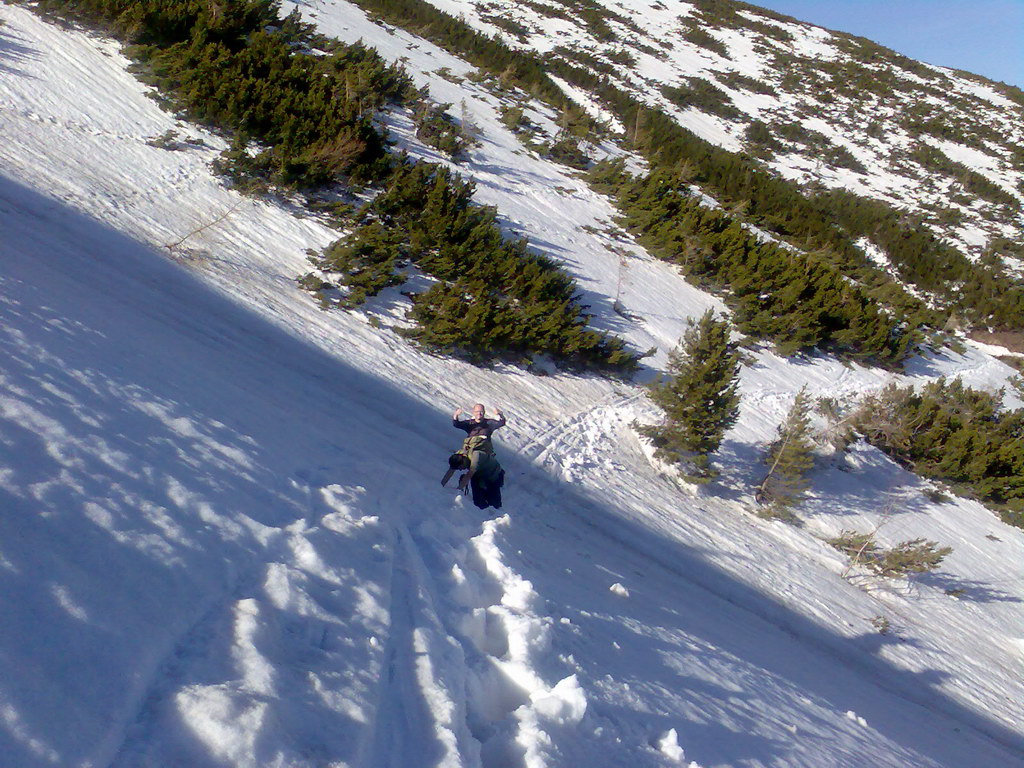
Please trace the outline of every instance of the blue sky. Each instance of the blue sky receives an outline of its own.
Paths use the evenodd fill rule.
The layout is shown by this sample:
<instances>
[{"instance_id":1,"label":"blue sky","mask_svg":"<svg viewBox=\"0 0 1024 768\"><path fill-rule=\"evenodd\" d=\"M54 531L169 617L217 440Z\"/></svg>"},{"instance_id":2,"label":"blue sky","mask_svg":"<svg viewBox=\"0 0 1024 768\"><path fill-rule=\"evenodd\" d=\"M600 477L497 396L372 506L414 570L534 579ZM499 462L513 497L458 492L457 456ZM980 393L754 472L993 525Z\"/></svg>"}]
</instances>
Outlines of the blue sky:
<instances>
[{"instance_id":1,"label":"blue sky","mask_svg":"<svg viewBox=\"0 0 1024 768\"><path fill-rule=\"evenodd\" d=\"M1024 87L1024 0L748 0L751 4L775 10L817 25L866 37L908 56L933 64L971 71L989 78Z\"/></svg>"}]
</instances>

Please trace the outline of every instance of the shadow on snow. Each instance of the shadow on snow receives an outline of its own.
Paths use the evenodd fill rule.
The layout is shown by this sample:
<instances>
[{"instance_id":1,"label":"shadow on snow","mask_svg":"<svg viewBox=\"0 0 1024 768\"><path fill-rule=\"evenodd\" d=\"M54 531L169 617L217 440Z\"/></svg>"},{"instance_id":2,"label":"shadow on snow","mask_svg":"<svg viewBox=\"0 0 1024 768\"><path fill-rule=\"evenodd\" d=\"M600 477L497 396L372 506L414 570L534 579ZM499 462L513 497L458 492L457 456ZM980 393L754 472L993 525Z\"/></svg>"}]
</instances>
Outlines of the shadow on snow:
<instances>
[{"instance_id":1,"label":"shadow on snow","mask_svg":"<svg viewBox=\"0 0 1024 768\"><path fill-rule=\"evenodd\" d=\"M310 500L327 483L348 488L352 504L396 527L408 517L445 511L445 502L424 501L453 442L446 406L430 408L402 391L399 383L351 367L230 301L150 249L52 199L0 176L0 219L6 236L0 244L0 348L4 389L0 442L8 459L0 492L0 591L5 619L0 625L0 649L18 648L20 668L6 682L6 706L19 717L17 727L0 733L0 750L19 766L115 759L133 741L148 739L159 711L163 727L175 727L163 703L192 683L232 687L239 673L228 657L229 607L252 598L283 636L308 636L301 659L278 653L274 695L302 705L260 725L257 755L268 762L275 749L299 739L304 754L334 757L330 734L301 725L332 718L340 729L359 729L326 703L305 676L283 671L358 663L329 652L332 642L341 644L359 584L313 586L336 621L315 623L289 605L269 606L262 598L264 567L280 559L289 529L321 526L325 511ZM506 490L516 525L508 530L518 569L543 596L565 595L565 604L548 605L580 626L580 660L590 681L600 681L608 669L648 690L648 699L668 707L653 714L623 698L616 710L588 709L589 720L677 727L690 758L714 765L758 758L783 765L790 744L757 734L743 701L770 679L773 691L808 698L839 711L853 709L885 737L941 764L958 737L939 724L928 734L905 726L925 718L918 706L944 712L954 724L1019 751L1021 735L942 694L940 673L898 670L864 643L849 640L722 571L697 550L630 521L615 508L549 476L536 479L529 465L509 455L510 476L525 478ZM667 590L651 603L626 602L609 618L605 561L630 563L656 575ZM689 668L727 664L741 676L735 691L678 672L674 656L689 656ZM688 688L721 703L719 722L688 719L684 699ZM566 546L558 564L530 559L553 536ZM187 747L192 764L223 762L197 739ZM419 744L416 765L425 765L439 745ZM618 637L621 650L592 645L595 638ZM646 634L641 625L663 628L665 640ZM551 674L565 666L551 655ZM795 637L804 653L792 659Z\"/></svg>"}]
</instances>

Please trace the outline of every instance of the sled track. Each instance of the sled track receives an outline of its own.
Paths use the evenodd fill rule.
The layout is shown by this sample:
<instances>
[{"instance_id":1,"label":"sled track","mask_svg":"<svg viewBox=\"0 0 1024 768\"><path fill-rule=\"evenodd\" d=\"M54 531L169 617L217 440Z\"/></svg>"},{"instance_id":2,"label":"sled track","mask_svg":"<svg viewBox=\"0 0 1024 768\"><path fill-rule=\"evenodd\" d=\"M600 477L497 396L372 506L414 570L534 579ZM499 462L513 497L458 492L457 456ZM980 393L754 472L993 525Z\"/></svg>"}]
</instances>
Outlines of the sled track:
<instances>
[{"instance_id":1,"label":"sled track","mask_svg":"<svg viewBox=\"0 0 1024 768\"><path fill-rule=\"evenodd\" d=\"M439 622L432 598L423 581L423 567L407 529L403 525L394 531L394 551L391 576L391 619L380 683L380 694L370 756L365 765L383 768L424 768L435 766L454 768L467 764L463 754L466 748L459 715L462 708L459 680L450 677L465 665L458 655L459 649L449 641Z\"/></svg>"},{"instance_id":2,"label":"sled track","mask_svg":"<svg viewBox=\"0 0 1024 768\"><path fill-rule=\"evenodd\" d=\"M453 522L439 516L395 528L391 588L391 625L380 682L379 707L367 766L414 768L430 766L481 768L517 768L547 764L558 748L544 739L544 725L581 719L587 704L573 676L551 685L537 672L538 662L548 656L553 624L533 586L507 565L501 548L504 533L513 523L507 515L480 523L462 522L456 509Z\"/></svg>"}]
</instances>

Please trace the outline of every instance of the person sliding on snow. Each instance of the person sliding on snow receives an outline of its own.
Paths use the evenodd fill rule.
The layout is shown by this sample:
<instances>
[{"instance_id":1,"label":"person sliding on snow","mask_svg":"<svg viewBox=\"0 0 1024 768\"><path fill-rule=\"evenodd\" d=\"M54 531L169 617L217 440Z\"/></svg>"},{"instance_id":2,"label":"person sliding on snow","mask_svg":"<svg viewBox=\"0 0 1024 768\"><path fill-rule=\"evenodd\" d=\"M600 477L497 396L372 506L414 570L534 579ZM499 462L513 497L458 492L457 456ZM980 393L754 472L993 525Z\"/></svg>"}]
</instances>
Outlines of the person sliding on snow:
<instances>
[{"instance_id":1,"label":"person sliding on snow","mask_svg":"<svg viewBox=\"0 0 1024 768\"><path fill-rule=\"evenodd\" d=\"M457 408L453 415L453 426L468 433L461 449L449 458L449 469L442 480L444 486L455 471L468 470L459 480L459 488L465 492L468 487L472 489L474 504L482 509L488 506L501 507L500 490L503 484L504 472L495 458L491 436L494 431L507 423L501 408L496 408L497 419L488 419L485 415L485 406L476 403L473 407L473 419L461 420L462 408Z\"/></svg>"},{"instance_id":2,"label":"person sliding on snow","mask_svg":"<svg viewBox=\"0 0 1024 768\"><path fill-rule=\"evenodd\" d=\"M453 415L453 426L468 432L461 451L471 458L470 453L480 451L494 455L493 446L491 440L491 436L495 430L506 425L506 420L500 407L495 409L498 419L489 419L485 417L485 406L479 403L474 405L472 410L473 416L471 420L462 420L458 417L463 413L461 407L456 409Z\"/></svg>"}]
</instances>

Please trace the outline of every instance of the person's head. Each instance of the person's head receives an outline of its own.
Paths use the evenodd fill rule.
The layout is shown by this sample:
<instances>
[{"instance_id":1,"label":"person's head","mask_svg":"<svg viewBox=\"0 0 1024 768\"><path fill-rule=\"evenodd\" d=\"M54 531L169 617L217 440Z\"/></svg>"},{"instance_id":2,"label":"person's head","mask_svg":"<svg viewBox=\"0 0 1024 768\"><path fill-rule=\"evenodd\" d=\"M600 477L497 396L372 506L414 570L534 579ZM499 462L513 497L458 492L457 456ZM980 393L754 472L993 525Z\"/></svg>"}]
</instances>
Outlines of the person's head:
<instances>
[{"instance_id":1,"label":"person's head","mask_svg":"<svg viewBox=\"0 0 1024 768\"><path fill-rule=\"evenodd\" d=\"M484 419L485 415L485 405L478 403L472 407L473 418L478 421Z\"/></svg>"},{"instance_id":2,"label":"person's head","mask_svg":"<svg viewBox=\"0 0 1024 768\"><path fill-rule=\"evenodd\" d=\"M452 470L462 470L469 469L470 465L470 459L463 454L457 453L451 455L448 460L449 466Z\"/></svg>"}]
</instances>

